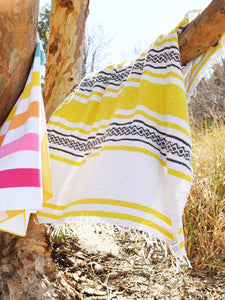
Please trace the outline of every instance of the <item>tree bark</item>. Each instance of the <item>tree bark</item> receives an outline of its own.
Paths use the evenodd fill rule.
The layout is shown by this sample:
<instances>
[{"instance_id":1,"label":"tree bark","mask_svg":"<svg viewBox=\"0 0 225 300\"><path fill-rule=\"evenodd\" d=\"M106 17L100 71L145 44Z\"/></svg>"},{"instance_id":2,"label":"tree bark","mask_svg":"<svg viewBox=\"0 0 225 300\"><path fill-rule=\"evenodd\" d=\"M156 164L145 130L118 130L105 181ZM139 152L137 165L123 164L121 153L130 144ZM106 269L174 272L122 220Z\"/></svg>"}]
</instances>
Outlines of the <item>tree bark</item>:
<instances>
[{"instance_id":1,"label":"tree bark","mask_svg":"<svg viewBox=\"0 0 225 300\"><path fill-rule=\"evenodd\" d=\"M89 0L52 0L52 7L50 21L50 35L48 44L47 55L46 75L45 84L43 95L47 121L56 108L70 93L74 89L81 79L84 48L85 24L88 13Z\"/></svg>"},{"instance_id":2,"label":"tree bark","mask_svg":"<svg viewBox=\"0 0 225 300\"><path fill-rule=\"evenodd\" d=\"M51 299L80 299L79 295L74 290L72 287L62 280L51 257L50 234L46 229L45 225L38 225L36 214L32 214L30 220L26 237L22 238L4 232L0 232L0 300ZM1 59L0 72L0 122L2 123L8 114L18 98L23 88L27 78L32 60L36 44L36 35L38 12L38 1L30 0L9 0L5 1L0 1L0 29L4 34L0 35L0 55ZM54 98L59 90L66 92L74 87L76 80L79 81L82 64L83 47L84 39L84 29L88 8L88 0L82 1L75 1L57 0L53 2L53 9L51 21L54 26L50 34L49 59L52 64L48 64L46 78L47 97L53 101L58 101ZM59 23L63 30L56 26ZM63 98L67 95L63 94Z\"/></svg>"},{"instance_id":3,"label":"tree bark","mask_svg":"<svg viewBox=\"0 0 225 300\"><path fill-rule=\"evenodd\" d=\"M217 44L218 40L225 31L225 0L213 0L207 8L188 25L184 30L179 37L179 42L181 57L182 66L183 65L205 52L209 48Z\"/></svg>"},{"instance_id":4,"label":"tree bark","mask_svg":"<svg viewBox=\"0 0 225 300\"><path fill-rule=\"evenodd\" d=\"M0 38L0 125L2 124L11 110L23 89L25 83L29 72L36 44L36 33L38 17L39 4L39 0L9 0L5 1L0 1L0 31L1 29Z\"/></svg>"},{"instance_id":5,"label":"tree bark","mask_svg":"<svg viewBox=\"0 0 225 300\"><path fill-rule=\"evenodd\" d=\"M30 220L26 237L22 238L8 233L0 233L0 300L38 300L69 299L80 300L79 294L69 285L62 279L51 256L50 233L43 224L39 225L36 215L32 213Z\"/></svg>"}]
</instances>

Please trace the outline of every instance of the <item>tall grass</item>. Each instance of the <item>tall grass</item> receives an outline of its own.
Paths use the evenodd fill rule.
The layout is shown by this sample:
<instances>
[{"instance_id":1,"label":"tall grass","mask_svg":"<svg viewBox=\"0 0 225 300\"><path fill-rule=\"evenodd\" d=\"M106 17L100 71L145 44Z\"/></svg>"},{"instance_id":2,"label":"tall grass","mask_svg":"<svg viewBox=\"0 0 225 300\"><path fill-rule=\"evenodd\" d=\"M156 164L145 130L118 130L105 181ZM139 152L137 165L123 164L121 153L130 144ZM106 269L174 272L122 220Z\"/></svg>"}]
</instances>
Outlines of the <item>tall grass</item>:
<instances>
[{"instance_id":1,"label":"tall grass","mask_svg":"<svg viewBox=\"0 0 225 300\"><path fill-rule=\"evenodd\" d=\"M186 246L187 254L194 268L225 273L225 126L223 122L215 122L211 128L192 129L192 143L193 147L192 154L192 164L194 176L191 191L185 209L183 218L184 226L184 232L186 240Z\"/></svg>"}]
</instances>

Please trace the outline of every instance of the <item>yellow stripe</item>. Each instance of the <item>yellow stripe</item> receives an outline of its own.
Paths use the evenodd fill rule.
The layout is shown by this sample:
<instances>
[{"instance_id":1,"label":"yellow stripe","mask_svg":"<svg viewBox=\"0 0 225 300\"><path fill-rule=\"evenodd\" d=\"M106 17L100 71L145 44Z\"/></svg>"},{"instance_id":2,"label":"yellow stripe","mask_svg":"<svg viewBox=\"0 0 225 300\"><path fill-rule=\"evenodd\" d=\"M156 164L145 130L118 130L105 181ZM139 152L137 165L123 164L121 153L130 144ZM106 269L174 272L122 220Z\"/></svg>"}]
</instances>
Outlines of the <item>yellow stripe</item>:
<instances>
[{"instance_id":1,"label":"yellow stripe","mask_svg":"<svg viewBox=\"0 0 225 300\"><path fill-rule=\"evenodd\" d=\"M145 117L145 118L154 122L160 126L168 127L179 131L183 133L189 138L190 138L190 134L188 130L187 130L181 126L171 122L167 122L161 121L156 118L151 116L144 112L140 110L136 110L134 113L127 115L117 114L113 115L113 118L124 119L128 119L133 117L136 115L141 115ZM91 132L95 132L103 128L103 129L108 128L109 124L107 125L100 125L99 127L91 128L90 130L86 130L79 127L71 127L58 122L52 121L51 120L47 123L50 125L53 125L69 131L77 131L84 134L90 134ZM110 119L109 119L105 121L110 121Z\"/></svg>"},{"instance_id":2,"label":"yellow stripe","mask_svg":"<svg viewBox=\"0 0 225 300\"><path fill-rule=\"evenodd\" d=\"M171 220L161 213L156 210L146 206L131 202L118 200L108 199L83 199L81 200L77 200L70 203L66 205L58 205L46 202L43 205L43 207L62 211L68 208L69 207L77 205L96 204L108 205L125 207L134 209L142 211L151 214L156 217L170 226L172 226L172 224Z\"/></svg>"},{"instance_id":3,"label":"yellow stripe","mask_svg":"<svg viewBox=\"0 0 225 300\"><path fill-rule=\"evenodd\" d=\"M158 160L160 164L164 167L167 167L167 163L154 153L148 150L139 147L125 146L105 146L101 148L101 149L100 152L90 154L89 157L90 158L97 156L101 153L101 151L108 151L113 150L111 151L119 150L137 152L145 154L152 157L157 160ZM68 164L76 166L79 166L85 163L86 163L87 159L83 160L80 162L75 161L59 156L51 154L50 153L50 158L56 160L67 163ZM168 174L172 175L176 177L181 178L185 180L190 182L192 181L191 177L184 173L168 168Z\"/></svg>"},{"instance_id":4,"label":"yellow stripe","mask_svg":"<svg viewBox=\"0 0 225 300\"><path fill-rule=\"evenodd\" d=\"M90 134L90 133L98 131L98 130L104 128L102 129L108 128L109 125L101 125L98 127L93 128L90 130L86 130L79 127L71 127L58 122L52 121L51 120L47 123L50 125L56 126L69 131L77 131L84 134Z\"/></svg>"},{"instance_id":5,"label":"yellow stripe","mask_svg":"<svg viewBox=\"0 0 225 300\"><path fill-rule=\"evenodd\" d=\"M155 78L159 78L163 79L171 77L172 77L179 79L183 84L183 77L178 74L174 72L168 72L164 74L162 74L151 72L147 70L146 69L143 73L143 75L147 75ZM115 89L111 88L106 88L104 92L105 93L99 93L101 92L94 91L90 94L87 95L82 93L77 92L76 95L77 96L81 98L87 99L91 98L92 95L96 95L100 97L101 97L108 92L117 93L122 89L124 88L124 84ZM141 78L138 78L132 77L127 79L127 82L134 82L136 83L141 81ZM75 97L74 99L73 97L72 99L76 101ZM137 88L136 86L135 88ZM79 101L78 99L77 101Z\"/></svg>"},{"instance_id":6,"label":"yellow stripe","mask_svg":"<svg viewBox=\"0 0 225 300\"><path fill-rule=\"evenodd\" d=\"M23 212L19 210L13 210L11 211L5 211L8 216L8 217L0 221L0 224L6 221L15 217L16 216L21 214Z\"/></svg>"},{"instance_id":7,"label":"yellow stripe","mask_svg":"<svg viewBox=\"0 0 225 300\"><path fill-rule=\"evenodd\" d=\"M195 64L190 73L190 76L192 76L195 71L199 66L201 63L211 50L211 48L209 49L205 52L203 54L201 60L199 60L199 62Z\"/></svg>"},{"instance_id":8,"label":"yellow stripe","mask_svg":"<svg viewBox=\"0 0 225 300\"><path fill-rule=\"evenodd\" d=\"M52 186L51 172L50 165L49 152L47 138L47 134L45 131L41 144L41 162L42 178L42 182L43 200L44 202L48 200L53 197Z\"/></svg>"},{"instance_id":9,"label":"yellow stripe","mask_svg":"<svg viewBox=\"0 0 225 300\"><path fill-rule=\"evenodd\" d=\"M183 249L185 245L184 246L184 241L183 241L179 243L179 247L181 251L182 247Z\"/></svg>"},{"instance_id":10,"label":"yellow stripe","mask_svg":"<svg viewBox=\"0 0 225 300\"><path fill-rule=\"evenodd\" d=\"M173 234L172 234L168 231L162 227L149 220L142 218L126 214L119 213L115 213L99 211L80 211L66 212L60 216L46 213L39 211L38 210L37 215L48 218L53 219L59 220L63 218L70 217L84 217L82 216L89 217L103 217L117 219L125 220L134 222L139 223L143 225L148 226L161 233L165 236L172 240L174 240L173 238Z\"/></svg>"},{"instance_id":11,"label":"yellow stripe","mask_svg":"<svg viewBox=\"0 0 225 300\"><path fill-rule=\"evenodd\" d=\"M168 168L168 174L169 174L176 177L181 178L191 183L192 181L192 177L191 177L188 175L179 171L172 169Z\"/></svg>"},{"instance_id":12,"label":"yellow stripe","mask_svg":"<svg viewBox=\"0 0 225 300\"><path fill-rule=\"evenodd\" d=\"M59 161L72 165L76 166L80 166L82 163L78 162L68 159L67 159L63 157L51 154L50 155L50 159L58 160ZM83 163L87 162L85 161L87 160L83 161Z\"/></svg>"},{"instance_id":13,"label":"yellow stripe","mask_svg":"<svg viewBox=\"0 0 225 300\"><path fill-rule=\"evenodd\" d=\"M156 118L151 116L144 112L140 110L138 110L133 113L134 114L126 115L116 114L113 116L120 119L124 119L131 118L138 114L144 116L145 118L154 122L160 126L168 127L179 131L183 133L189 138L190 138L190 134L186 129L181 126L171 122L167 122L161 121Z\"/></svg>"},{"instance_id":14,"label":"yellow stripe","mask_svg":"<svg viewBox=\"0 0 225 300\"><path fill-rule=\"evenodd\" d=\"M194 75L193 79L191 81L187 90L188 92L190 89L190 88L192 85L197 76L201 70L202 68L207 62L216 51L222 48L222 44L221 43L210 53L211 54L207 56L208 52L209 52L213 49L211 48L207 51L206 51L202 57L202 59L194 66L192 70L191 75L192 77L192 75L197 67L198 67L198 69Z\"/></svg>"},{"instance_id":15,"label":"yellow stripe","mask_svg":"<svg viewBox=\"0 0 225 300\"><path fill-rule=\"evenodd\" d=\"M183 228L181 228L183 227L179 228L178 232L178 236L179 235L183 233Z\"/></svg>"},{"instance_id":16,"label":"yellow stripe","mask_svg":"<svg viewBox=\"0 0 225 300\"><path fill-rule=\"evenodd\" d=\"M38 71L34 71L32 74L31 82L26 85L23 91L21 99L22 100L27 98L30 97L31 88L34 86L40 86L40 72Z\"/></svg>"},{"instance_id":17,"label":"yellow stripe","mask_svg":"<svg viewBox=\"0 0 225 300\"><path fill-rule=\"evenodd\" d=\"M161 115L168 115L176 117L186 121L188 124L188 112L186 102L186 95L184 90L180 87L172 83L165 84L165 85L153 83L143 79L140 84L140 87L126 86L123 88L123 92L118 95L117 97L103 96L100 102L91 100L86 103L79 102L73 99L65 105L60 106L58 110L54 114L55 117L60 117L62 116L70 122L74 123L74 120L78 120L81 122L91 126L94 123L103 120L110 120L115 112L116 109L127 110L135 109L139 105L143 105L149 110L157 113Z\"/></svg>"},{"instance_id":18,"label":"yellow stripe","mask_svg":"<svg viewBox=\"0 0 225 300\"><path fill-rule=\"evenodd\" d=\"M14 116L17 109L17 106L14 106L10 112L10 113L7 118L5 122L10 121L12 120Z\"/></svg>"},{"instance_id":19,"label":"yellow stripe","mask_svg":"<svg viewBox=\"0 0 225 300\"><path fill-rule=\"evenodd\" d=\"M157 41L152 45L159 46L164 45L162 44L169 42L167 43L174 42L172 41L178 42L178 41L177 37L174 37L170 38L164 38L161 42L157 42ZM175 30L174 30L170 32L172 33L170 34L173 34Z\"/></svg>"},{"instance_id":20,"label":"yellow stripe","mask_svg":"<svg viewBox=\"0 0 225 300\"><path fill-rule=\"evenodd\" d=\"M128 78L127 82L135 82L136 83L141 81L141 78L137 78L131 77L132 78ZM122 87L125 85L121 86Z\"/></svg>"}]
</instances>

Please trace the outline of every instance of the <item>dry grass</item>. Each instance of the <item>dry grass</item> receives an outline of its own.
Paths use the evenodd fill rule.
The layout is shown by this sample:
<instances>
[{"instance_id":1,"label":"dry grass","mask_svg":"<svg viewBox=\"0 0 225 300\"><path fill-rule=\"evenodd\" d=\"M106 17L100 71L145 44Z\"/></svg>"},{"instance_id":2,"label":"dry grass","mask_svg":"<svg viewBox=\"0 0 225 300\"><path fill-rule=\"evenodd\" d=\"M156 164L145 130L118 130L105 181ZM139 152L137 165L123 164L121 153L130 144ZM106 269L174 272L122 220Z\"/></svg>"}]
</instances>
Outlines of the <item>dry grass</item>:
<instances>
[{"instance_id":1,"label":"dry grass","mask_svg":"<svg viewBox=\"0 0 225 300\"><path fill-rule=\"evenodd\" d=\"M225 273L225 126L223 122L216 123L210 129L192 130L192 136L193 149L192 156L192 164L194 174L192 188L186 206L183 219L187 254L191 261L193 267L197 270L203 269L212 272L220 272Z\"/></svg>"}]
</instances>

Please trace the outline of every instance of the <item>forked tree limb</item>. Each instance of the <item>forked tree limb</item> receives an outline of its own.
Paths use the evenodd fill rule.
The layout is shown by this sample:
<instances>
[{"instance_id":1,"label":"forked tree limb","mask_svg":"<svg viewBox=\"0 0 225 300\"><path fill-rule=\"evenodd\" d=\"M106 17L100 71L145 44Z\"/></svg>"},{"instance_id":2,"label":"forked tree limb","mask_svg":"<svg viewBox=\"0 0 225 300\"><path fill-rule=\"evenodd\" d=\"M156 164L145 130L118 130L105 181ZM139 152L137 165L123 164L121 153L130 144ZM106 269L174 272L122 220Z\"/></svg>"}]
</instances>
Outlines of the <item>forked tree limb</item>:
<instances>
[{"instance_id":1,"label":"forked tree limb","mask_svg":"<svg viewBox=\"0 0 225 300\"><path fill-rule=\"evenodd\" d=\"M224 32L225 34L225 0L213 0L207 8L189 24L184 30L179 37L179 43L181 56L181 60L182 66L206 51L209 47L216 45L219 39Z\"/></svg>"}]
</instances>

